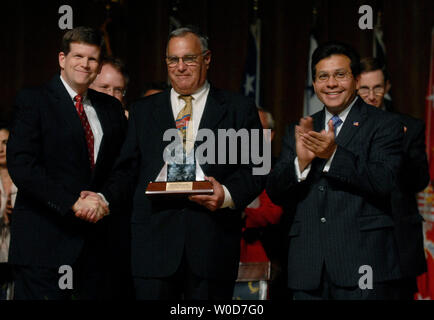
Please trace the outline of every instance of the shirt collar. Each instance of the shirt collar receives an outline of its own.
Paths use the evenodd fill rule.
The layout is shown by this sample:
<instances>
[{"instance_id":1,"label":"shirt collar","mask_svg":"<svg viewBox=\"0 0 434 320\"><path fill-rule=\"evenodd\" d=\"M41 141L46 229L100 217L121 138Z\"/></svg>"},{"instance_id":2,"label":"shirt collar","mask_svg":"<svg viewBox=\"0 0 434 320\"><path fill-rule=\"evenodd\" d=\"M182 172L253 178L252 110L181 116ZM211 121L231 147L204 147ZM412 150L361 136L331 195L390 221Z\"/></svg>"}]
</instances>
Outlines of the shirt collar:
<instances>
[{"instance_id":1,"label":"shirt collar","mask_svg":"<svg viewBox=\"0 0 434 320\"><path fill-rule=\"evenodd\" d=\"M343 121L341 122L344 123L346 118L348 115L355 102L356 102L358 98L357 95L350 105L338 114L339 118ZM328 111L326 107L325 109L325 120L326 128L329 121L333 116L333 114Z\"/></svg>"},{"instance_id":2,"label":"shirt collar","mask_svg":"<svg viewBox=\"0 0 434 320\"><path fill-rule=\"evenodd\" d=\"M60 79L65 87L69 95L74 102L74 99L77 94L68 84L62 77L60 74ZM83 97L83 102L86 99L87 95L87 91L82 95Z\"/></svg>"},{"instance_id":3,"label":"shirt collar","mask_svg":"<svg viewBox=\"0 0 434 320\"><path fill-rule=\"evenodd\" d=\"M198 89L195 93L194 93L190 95L194 98L192 99L197 101L200 98L209 90L210 86L208 81L205 81L204 85ZM171 89L172 93L176 96L177 99L180 95L180 94L176 92L174 88Z\"/></svg>"}]
</instances>

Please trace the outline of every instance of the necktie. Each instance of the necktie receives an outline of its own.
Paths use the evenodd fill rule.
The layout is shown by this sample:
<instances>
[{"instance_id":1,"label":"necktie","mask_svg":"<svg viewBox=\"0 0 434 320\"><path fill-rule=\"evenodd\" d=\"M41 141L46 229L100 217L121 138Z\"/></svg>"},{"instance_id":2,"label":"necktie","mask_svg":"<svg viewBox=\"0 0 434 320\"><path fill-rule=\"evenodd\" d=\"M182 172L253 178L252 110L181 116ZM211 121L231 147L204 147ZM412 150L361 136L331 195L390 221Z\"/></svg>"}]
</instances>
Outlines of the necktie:
<instances>
[{"instance_id":1,"label":"necktie","mask_svg":"<svg viewBox=\"0 0 434 320\"><path fill-rule=\"evenodd\" d=\"M176 121L176 126L180 133L182 138L184 148L185 150L186 145L186 141L187 131L188 125L191 118L192 112L192 101L193 97L190 95L180 95L179 98L185 101L185 105L183 109L178 113Z\"/></svg>"},{"instance_id":2,"label":"necktie","mask_svg":"<svg viewBox=\"0 0 434 320\"><path fill-rule=\"evenodd\" d=\"M340 116L334 115L331 119L333 123L334 129L335 138L337 135L337 131L338 127L344 122L338 117Z\"/></svg>"},{"instance_id":3,"label":"necktie","mask_svg":"<svg viewBox=\"0 0 434 320\"><path fill-rule=\"evenodd\" d=\"M82 101L83 99L82 95L78 95L74 97L74 101L76 101L75 106L82 124L85 134L89 158L90 166L92 170L94 167L94 137L84 109Z\"/></svg>"}]
</instances>

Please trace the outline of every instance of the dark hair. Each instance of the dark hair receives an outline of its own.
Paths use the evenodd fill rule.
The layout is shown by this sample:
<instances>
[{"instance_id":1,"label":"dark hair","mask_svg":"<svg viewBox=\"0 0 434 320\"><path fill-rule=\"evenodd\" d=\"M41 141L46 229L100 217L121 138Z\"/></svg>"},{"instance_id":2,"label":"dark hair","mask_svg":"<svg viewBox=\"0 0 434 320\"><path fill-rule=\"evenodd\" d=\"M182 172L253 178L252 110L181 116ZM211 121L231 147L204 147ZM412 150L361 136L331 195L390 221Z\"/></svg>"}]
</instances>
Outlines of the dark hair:
<instances>
[{"instance_id":1,"label":"dark hair","mask_svg":"<svg viewBox=\"0 0 434 320\"><path fill-rule=\"evenodd\" d=\"M97 30L90 27L80 26L66 32L63 37L61 42L61 46L60 50L66 55L70 52L70 44L74 42L82 43L92 45L99 47L101 51L100 54L100 60L102 60L104 56L104 48L105 50L104 42L104 38L101 33Z\"/></svg>"},{"instance_id":2,"label":"dark hair","mask_svg":"<svg viewBox=\"0 0 434 320\"><path fill-rule=\"evenodd\" d=\"M9 122L1 120L0 121L0 130L4 130L2 129L9 131L10 131L10 126Z\"/></svg>"},{"instance_id":3,"label":"dark hair","mask_svg":"<svg viewBox=\"0 0 434 320\"><path fill-rule=\"evenodd\" d=\"M351 60L350 65L353 76L355 79L360 73L360 58L357 52L350 46L344 43L336 42L328 42L319 46L314 52L312 56L311 67L312 76L312 80L315 81L316 71L316 66L318 62L333 55L337 55L339 54L347 56Z\"/></svg>"},{"instance_id":4,"label":"dark hair","mask_svg":"<svg viewBox=\"0 0 434 320\"><path fill-rule=\"evenodd\" d=\"M143 95L144 94L149 90L159 90L163 91L171 87L167 84L167 82L162 81L160 82L151 82L145 83L143 91Z\"/></svg>"},{"instance_id":5,"label":"dark hair","mask_svg":"<svg viewBox=\"0 0 434 320\"><path fill-rule=\"evenodd\" d=\"M389 74L387 70L386 65L384 61L377 58L371 57L365 57L367 58L363 58L360 62L360 73L369 72L379 70L381 70L383 74L384 80L384 82L388 81L390 78Z\"/></svg>"},{"instance_id":6,"label":"dark hair","mask_svg":"<svg viewBox=\"0 0 434 320\"><path fill-rule=\"evenodd\" d=\"M114 68L120 73L121 73L125 81L125 85L127 86L129 81L129 77L128 73L126 69L125 63L119 58L111 57L113 56L108 56L103 59L101 63L101 66L108 64L112 66Z\"/></svg>"}]
</instances>

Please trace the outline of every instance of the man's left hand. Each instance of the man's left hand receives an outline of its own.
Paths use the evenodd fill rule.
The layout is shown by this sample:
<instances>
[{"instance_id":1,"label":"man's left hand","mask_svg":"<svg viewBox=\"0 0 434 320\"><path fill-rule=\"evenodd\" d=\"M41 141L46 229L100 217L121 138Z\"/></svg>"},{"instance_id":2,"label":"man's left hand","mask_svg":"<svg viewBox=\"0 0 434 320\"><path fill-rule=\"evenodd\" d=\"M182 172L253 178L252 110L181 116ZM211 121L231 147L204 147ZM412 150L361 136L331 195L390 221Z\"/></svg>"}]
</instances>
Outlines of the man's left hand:
<instances>
[{"instance_id":1,"label":"man's left hand","mask_svg":"<svg viewBox=\"0 0 434 320\"><path fill-rule=\"evenodd\" d=\"M211 182L213 186L214 191L212 195L197 195L189 196L189 200L193 201L208 208L211 211L215 211L221 207L224 202L225 197L224 190L221 184L216 180L212 177L205 177L205 179Z\"/></svg>"},{"instance_id":2,"label":"man's left hand","mask_svg":"<svg viewBox=\"0 0 434 320\"><path fill-rule=\"evenodd\" d=\"M314 153L317 157L325 159L329 159L333 154L336 150L337 146L335 142L334 127L331 119L328 124L329 129L327 133L324 129L320 132L310 131L306 133L301 135L301 139L303 143L306 148Z\"/></svg>"}]
</instances>

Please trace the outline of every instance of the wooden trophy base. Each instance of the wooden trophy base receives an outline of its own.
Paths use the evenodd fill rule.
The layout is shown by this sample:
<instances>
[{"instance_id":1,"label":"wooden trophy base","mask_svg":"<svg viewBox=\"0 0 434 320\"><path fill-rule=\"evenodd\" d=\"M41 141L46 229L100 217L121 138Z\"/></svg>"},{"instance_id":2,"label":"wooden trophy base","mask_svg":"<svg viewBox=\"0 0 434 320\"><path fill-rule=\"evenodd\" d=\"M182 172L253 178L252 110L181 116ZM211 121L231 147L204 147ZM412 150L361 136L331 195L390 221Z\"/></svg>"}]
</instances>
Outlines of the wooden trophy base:
<instances>
[{"instance_id":1,"label":"wooden trophy base","mask_svg":"<svg viewBox=\"0 0 434 320\"><path fill-rule=\"evenodd\" d=\"M189 182L150 182L146 190L146 195L153 197L180 197L192 195L213 195L213 187L211 182L207 181L191 181Z\"/></svg>"}]
</instances>

